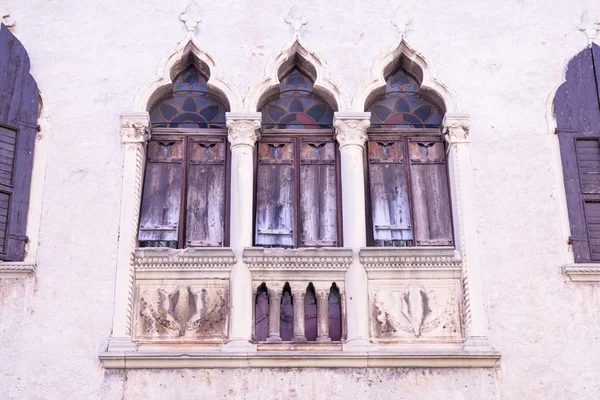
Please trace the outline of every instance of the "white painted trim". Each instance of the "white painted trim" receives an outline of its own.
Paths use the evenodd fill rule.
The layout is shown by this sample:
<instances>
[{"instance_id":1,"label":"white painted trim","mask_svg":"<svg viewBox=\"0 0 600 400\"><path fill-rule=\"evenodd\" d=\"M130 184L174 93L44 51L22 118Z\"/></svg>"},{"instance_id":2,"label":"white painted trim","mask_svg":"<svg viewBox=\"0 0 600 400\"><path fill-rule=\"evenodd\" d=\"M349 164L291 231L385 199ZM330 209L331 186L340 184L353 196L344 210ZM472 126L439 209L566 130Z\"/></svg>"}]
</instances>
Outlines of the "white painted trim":
<instances>
[{"instance_id":1,"label":"white painted trim","mask_svg":"<svg viewBox=\"0 0 600 400\"><path fill-rule=\"evenodd\" d=\"M570 278L572 282L600 282L600 264L596 263L589 263L581 264L568 264L563 267L563 273Z\"/></svg>"},{"instance_id":2,"label":"white painted trim","mask_svg":"<svg viewBox=\"0 0 600 400\"><path fill-rule=\"evenodd\" d=\"M234 84L222 77L222 69L220 64L215 57L200 45L196 40L193 32L188 32L187 36L167 55L161 60L157 69L156 76L140 88L134 99L133 111L143 112L148 111L155 101L163 95L170 92L172 79L188 65L183 65L187 55L192 54L202 63L206 65L210 71L209 81L207 82L209 91L220 97L229 104L230 111L242 111L242 98L239 91Z\"/></svg>"},{"instance_id":3,"label":"white painted trim","mask_svg":"<svg viewBox=\"0 0 600 400\"><path fill-rule=\"evenodd\" d=\"M36 267L35 263L31 262L0 262L0 279L4 279L6 278L11 279L15 279L24 278L35 272Z\"/></svg>"},{"instance_id":4,"label":"white painted trim","mask_svg":"<svg viewBox=\"0 0 600 400\"><path fill-rule=\"evenodd\" d=\"M349 106L348 97L337 84L330 79L328 66L320 55L310 49L301 37L294 35L294 38L289 42L277 53L268 59L265 69L265 77L259 82L250 87L244 101L244 110L251 112L257 111L266 97L275 92L279 86L280 70L283 65L290 60L297 54L315 70L316 74L314 81L314 91L329 101L334 103L336 110L341 111L348 110Z\"/></svg>"},{"instance_id":5,"label":"white painted trim","mask_svg":"<svg viewBox=\"0 0 600 400\"><path fill-rule=\"evenodd\" d=\"M453 92L445 85L436 80L431 66L424 57L410 46L403 35L399 35L395 42L388 50L381 53L375 60L371 68L371 77L366 80L355 92L352 102L352 110L357 112L364 111L370 99L384 91L386 85L385 76L392 72L392 68L403 58L408 59L417 66L422 74L420 85L422 91L439 96L443 102L446 113L458 113L459 107L457 99Z\"/></svg>"},{"instance_id":6,"label":"white painted trim","mask_svg":"<svg viewBox=\"0 0 600 400\"><path fill-rule=\"evenodd\" d=\"M494 368L498 366L500 361L500 354L492 351L473 352L457 351L420 351L330 352L306 352L290 351L260 352L255 353L192 352L105 352L100 354L100 359L104 367L108 369L173 368L338 368L400 368Z\"/></svg>"}]
</instances>

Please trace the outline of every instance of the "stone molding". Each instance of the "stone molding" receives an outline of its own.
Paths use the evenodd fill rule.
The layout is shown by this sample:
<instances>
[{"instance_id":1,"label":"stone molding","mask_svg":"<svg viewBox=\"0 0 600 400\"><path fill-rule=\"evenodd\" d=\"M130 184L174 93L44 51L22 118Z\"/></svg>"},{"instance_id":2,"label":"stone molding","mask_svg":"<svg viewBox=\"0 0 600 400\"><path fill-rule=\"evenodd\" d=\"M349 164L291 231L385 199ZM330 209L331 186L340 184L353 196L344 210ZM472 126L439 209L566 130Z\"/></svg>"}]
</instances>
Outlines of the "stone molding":
<instances>
[{"instance_id":1,"label":"stone molding","mask_svg":"<svg viewBox=\"0 0 600 400\"><path fill-rule=\"evenodd\" d=\"M352 262L352 249L336 248L302 249L286 249L252 248L245 248L243 254L243 259L251 271L268 269L273 270L340 270L345 271Z\"/></svg>"},{"instance_id":2,"label":"stone molding","mask_svg":"<svg viewBox=\"0 0 600 400\"><path fill-rule=\"evenodd\" d=\"M600 31L600 22L597 16L590 17L590 14L588 10L584 10L581 17L580 24L578 25L578 29L586 34L588 40L588 44L592 45L591 44L597 35L598 31Z\"/></svg>"},{"instance_id":3,"label":"stone molding","mask_svg":"<svg viewBox=\"0 0 600 400\"><path fill-rule=\"evenodd\" d=\"M438 249L426 248L421 249L415 248L399 248L395 249L387 248L362 248L359 254L361 263L364 265L366 270L387 269L422 269L453 268L460 269L462 262L459 254L455 254L454 249L436 248Z\"/></svg>"},{"instance_id":4,"label":"stone molding","mask_svg":"<svg viewBox=\"0 0 600 400\"><path fill-rule=\"evenodd\" d=\"M572 282L600 282L600 264L593 264L583 263L581 264L568 264L563 267L563 273L570 278Z\"/></svg>"},{"instance_id":5,"label":"stone molding","mask_svg":"<svg viewBox=\"0 0 600 400\"><path fill-rule=\"evenodd\" d=\"M189 248L178 250L166 248L137 248L135 254L135 264L136 270L185 269L210 270L230 270L232 265L236 261L235 256L232 250L228 248Z\"/></svg>"},{"instance_id":6,"label":"stone molding","mask_svg":"<svg viewBox=\"0 0 600 400\"><path fill-rule=\"evenodd\" d=\"M501 357L499 353L492 351L469 352L458 350L436 350L432 351L415 351L329 352L272 351L228 353L218 352L108 352L100 353L100 359L106 369L181 368L315 368L382 368L386 367L421 368L494 368L499 365Z\"/></svg>"},{"instance_id":7,"label":"stone molding","mask_svg":"<svg viewBox=\"0 0 600 400\"><path fill-rule=\"evenodd\" d=\"M228 138L231 148L239 146L248 146L253 148L260 135L259 130L261 126L261 113L256 112L250 113L234 113L228 112L226 115L226 125L228 129Z\"/></svg>"},{"instance_id":8,"label":"stone molding","mask_svg":"<svg viewBox=\"0 0 600 400\"><path fill-rule=\"evenodd\" d=\"M35 271L36 267L35 263L31 262L0 262L0 279L4 279L6 278L11 279L24 278Z\"/></svg>"},{"instance_id":9,"label":"stone molding","mask_svg":"<svg viewBox=\"0 0 600 400\"><path fill-rule=\"evenodd\" d=\"M342 113L337 111L334 115L334 119L333 123L336 131L336 139L340 145L340 150L343 150L347 146L358 146L362 148L368 138L367 135L367 129L370 125L371 112L348 112Z\"/></svg>"},{"instance_id":10,"label":"stone molding","mask_svg":"<svg viewBox=\"0 0 600 400\"><path fill-rule=\"evenodd\" d=\"M121 116L121 142L125 144L131 144L144 143L148 141L150 136L148 132L149 120L149 114L146 112L136 112L134 113L123 113Z\"/></svg>"}]
</instances>

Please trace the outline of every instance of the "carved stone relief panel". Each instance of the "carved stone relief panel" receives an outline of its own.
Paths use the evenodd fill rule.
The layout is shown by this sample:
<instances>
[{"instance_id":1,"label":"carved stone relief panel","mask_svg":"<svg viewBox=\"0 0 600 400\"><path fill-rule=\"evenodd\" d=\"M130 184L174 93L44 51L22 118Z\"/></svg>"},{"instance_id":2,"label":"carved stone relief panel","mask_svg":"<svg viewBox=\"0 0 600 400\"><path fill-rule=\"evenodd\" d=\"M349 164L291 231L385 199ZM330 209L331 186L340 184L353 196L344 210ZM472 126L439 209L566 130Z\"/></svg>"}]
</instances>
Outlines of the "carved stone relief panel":
<instances>
[{"instance_id":1,"label":"carved stone relief panel","mask_svg":"<svg viewBox=\"0 0 600 400\"><path fill-rule=\"evenodd\" d=\"M397 342L402 341L453 340L460 340L462 336L459 307L460 281L456 280L376 280L370 282L371 319L373 336L381 342L390 341Z\"/></svg>"},{"instance_id":2,"label":"carved stone relief panel","mask_svg":"<svg viewBox=\"0 0 600 400\"><path fill-rule=\"evenodd\" d=\"M146 342L212 343L223 343L227 338L229 286L227 280L173 280L171 281L143 281L137 285L135 317L136 325L136 340Z\"/></svg>"}]
</instances>

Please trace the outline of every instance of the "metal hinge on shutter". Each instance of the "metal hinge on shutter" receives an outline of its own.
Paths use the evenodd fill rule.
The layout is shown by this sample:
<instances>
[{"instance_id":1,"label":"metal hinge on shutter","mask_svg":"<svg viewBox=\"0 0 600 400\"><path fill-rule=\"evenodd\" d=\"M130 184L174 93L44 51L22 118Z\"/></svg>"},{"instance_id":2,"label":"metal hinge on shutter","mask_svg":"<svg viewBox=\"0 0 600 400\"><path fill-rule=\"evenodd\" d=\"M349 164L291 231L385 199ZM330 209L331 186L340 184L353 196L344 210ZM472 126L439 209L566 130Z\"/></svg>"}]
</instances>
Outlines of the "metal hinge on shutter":
<instances>
[{"instance_id":1,"label":"metal hinge on shutter","mask_svg":"<svg viewBox=\"0 0 600 400\"><path fill-rule=\"evenodd\" d=\"M26 243L29 243L29 239L28 236L22 236L9 234L8 237L8 238L16 240L23 241Z\"/></svg>"},{"instance_id":2,"label":"metal hinge on shutter","mask_svg":"<svg viewBox=\"0 0 600 400\"><path fill-rule=\"evenodd\" d=\"M574 243L572 242L588 242L588 238L586 237L579 237L569 236L568 240L568 244L571 245Z\"/></svg>"}]
</instances>

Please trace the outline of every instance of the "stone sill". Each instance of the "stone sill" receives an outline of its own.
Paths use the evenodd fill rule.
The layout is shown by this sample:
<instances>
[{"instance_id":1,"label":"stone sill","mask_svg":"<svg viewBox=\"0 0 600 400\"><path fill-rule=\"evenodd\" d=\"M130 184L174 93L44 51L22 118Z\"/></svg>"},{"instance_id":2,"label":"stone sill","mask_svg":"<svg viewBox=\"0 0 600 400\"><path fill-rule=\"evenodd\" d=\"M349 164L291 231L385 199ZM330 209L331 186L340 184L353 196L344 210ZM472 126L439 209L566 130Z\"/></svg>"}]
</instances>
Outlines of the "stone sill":
<instances>
[{"instance_id":1,"label":"stone sill","mask_svg":"<svg viewBox=\"0 0 600 400\"><path fill-rule=\"evenodd\" d=\"M136 248L135 253L135 269L136 279L187 279L213 277L218 278L228 278L232 266L236 260L235 255L230 248L202 247L198 248L172 249L168 248Z\"/></svg>"},{"instance_id":2,"label":"stone sill","mask_svg":"<svg viewBox=\"0 0 600 400\"><path fill-rule=\"evenodd\" d=\"M569 277L574 282L600 282L600 263L581 263L577 264L568 264L563 267L563 273Z\"/></svg>"},{"instance_id":3,"label":"stone sill","mask_svg":"<svg viewBox=\"0 0 600 400\"><path fill-rule=\"evenodd\" d=\"M35 272L36 266L35 262L0 262L0 279L20 279L25 278L31 273Z\"/></svg>"},{"instance_id":4,"label":"stone sill","mask_svg":"<svg viewBox=\"0 0 600 400\"><path fill-rule=\"evenodd\" d=\"M277 351L277 352L238 353L204 352L187 352L183 353L173 352L102 352L99 357L104 367L108 369L172 368L328 368L386 368L390 367L413 368L493 368L497 366L501 358L500 354L492 351L470 352L461 351L415 352L403 351L381 352L298 352Z\"/></svg>"},{"instance_id":5,"label":"stone sill","mask_svg":"<svg viewBox=\"0 0 600 400\"><path fill-rule=\"evenodd\" d=\"M413 247L397 248L375 247L361 248L359 253L360 261L364 266L370 279L456 279L461 277L462 262L460 252L451 246L434 246L430 247Z\"/></svg>"},{"instance_id":6,"label":"stone sill","mask_svg":"<svg viewBox=\"0 0 600 400\"><path fill-rule=\"evenodd\" d=\"M426 247L362 247L359 254L361 258L364 257L455 257L460 259L460 253L452 246L430 246Z\"/></svg>"}]
</instances>

